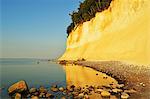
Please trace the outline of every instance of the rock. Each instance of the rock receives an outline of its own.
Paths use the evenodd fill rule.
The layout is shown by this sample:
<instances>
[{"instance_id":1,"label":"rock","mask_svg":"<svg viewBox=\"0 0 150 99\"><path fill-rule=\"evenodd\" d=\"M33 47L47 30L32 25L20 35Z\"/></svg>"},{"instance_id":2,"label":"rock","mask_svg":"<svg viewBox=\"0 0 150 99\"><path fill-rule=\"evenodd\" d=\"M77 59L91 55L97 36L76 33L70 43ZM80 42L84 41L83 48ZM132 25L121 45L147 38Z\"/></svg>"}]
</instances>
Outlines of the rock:
<instances>
[{"instance_id":1,"label":"rock","mask_svg":"<svg viewBox=\"0 0 150 99\"><path fill-rule=\"evenodd\" d=\"M36 96L34 96L30 99L40 99Z\"/></svg>"},{"instance_id":2,"label":"rock","mask_svg":"<svg viewBox=\"0 0 150 99\"><path fill-rule=\"evenodd\" d=\"M35 88L30 88L29 92L32 93L34 93L38 90Z\"/></svg>"},{"instance_id":3,"label":"rock","mask_svg":"<svg viewBox=\"0 0 150 99\"><path fill-rule=\"evenodd\" d=\"M59 61L59 64L64 65L68 64L67 63L67 61L66 60L63 60Z\"/></svg>"},{"instance_id":4,"label":"rock","mask_svg":"<svg viewBox=\"0 0 150 99\"><path fill-rule=\"evenodd\" d=\"M77 91L81 91L81 87L79 86L76 88L74 89Z\"/></svg>"},{"instance_id":5,"label":"rock","mask_svg":"<svg viewBox=\"0 0 150 99\"><path fill-rule=\"evenodd\" d=\"M79 99L83 98L84 96L83 92L82 94L81 92L78 96Z\"/></svg>"},{"instance_id":6,"label":"rock","mask_svg":"<svg viewBox=\"0 0 150 99\"><path fill-rule=\"evenodd\" d=\"M76 86L72 85L69 87L74 89L75 87Z\"/></svg>"},{"instance_id":7,"label":"rock","mask_svg":"<svg viewBox=\"0 0 150 99\"><path fill-rule=\"evenodd\" d=\"M139 84L142 86L145 87L145 84L143 82Z\"/></svg>"},{"instance_id":8,"label":"rock","mask_svg":"<svg viewBox=\"0 0 150 99\"><path fill-rule=\"evenodd\" d=\"M51 90L51 91L56 92L58 92L58 88L56 88L52 87Z\"/></svg>"},{"instance_id":9,"label":"rock","mask_svg":"<svg viewBox=\"0 0 150 99\"><path fill-rule=\"evenodd\" d=\"M62 94L65 95L67 94L67 90L65 88L64 91L63 90Z\"/></svg>"},{"instance_id":10,"label":"rock","mask_svg":"<svg viewBox=\"0 0 150 99\"><path fill-rule=\"evenodd\" d=\"M110 93L107 91L102 91L101 94L102 97L110 97Z\"/></svg>"},{"instance_id":11,"label":"rock","mask_svg":"<svg viewBox=\"0 0 150 99\"><path fill-rule=\"evenodd\" d=\"M59 91L63 92L65 90L63 89L65 88L61 87L60 86Z\"/></svg>"},{"instance_id":12,"label":"rock","mask_svg":"<svg viewBox=\"0 0 150 99\"><path fill-rule=\"evenodd\" d=\"M112 89L112 92L116 93L123 92L123 91L124 90L120 89L114 88L116 89Z\"/></svg>"},{"instance_id":13,"label":"rock","mask_svg":"<svg viewBox=\"0 0 150 99\"><path fill-rule=\"evenodd\" d=\"M47 92L47 89L43 88L45 87L40 87L39 90L40 93L44 93Z\"/></svg>"},{"instance_id":14,"label":"rock","mask_svg":"<svg viewBox=\"0 0 150 99\"><path fill-rule=\"evenodd\" d=\"M123 88L124 86L124 84L119 84L118 83L117 88Z\"/></svg>"},{"instance_id":15,"label":"rock","mask_svg":"<svg viewBox=\"0 0 150 99\"><path fill-rule=\"evenodd\" d=\"M110 99L118 99L116 96L112 95L111 94Z\"/></svg>"},{"instance_id":16,"label":"rock","mask_svg":"<svg viewBox=\"0 0 150 99\"><path fill-rule=\"evenodd\" d=\"M31 96L31 94L29 94L25 97L30 98Z\"/></svg>"},{"instance_id":17,"label":"rock","mask_svg":"<svg viewBox=\"0 0 150 99\"><path fill-rule=\"evenodd\" d=\"M46 98L53 98L54 96L52 94L48 93L46 94Z\"/></svg>"},{"instance_id":18,"label":"rock","mask_svg":"<svg viewBox=\"0 0 150 99\"><path fill-rule=\"evenodd\" d=\"M33 95L38 96L39 94L39 92L35 92L34 94L33 92Z\"/></svg>"},{"instance_id":19,"label":"rock","mask_svg":"<svg viewBox=\"0 0 150 99\"><path fill-rule=\"evenodd\" d=\"M93 86L89 86L89 88L86 88L90 91L93 91L94 89L94 87Z\"/></svg>"},{"instance_id":20,"label":"rock","mask_svg":"<svg viewBox=\"0 0 150 99\"><path fill-rule=\"evenodd\" d=\"M79 95L79 93L77 92L72 92L72 95L75 97Z\"/></svg>"},{"instance_id":21,"label":"rock","mask_svg":"<svg viewBox=\"0 0 150 99\"><path fill-rule=\"evenodd\" d=\"M72 95L71 91L70 93L69 91L67 94L68 97L71 97Z\"/></svg>"},{"instance_id":22,"label":"rock","mask_svg":"<svg viewBox=\"0 0 150 99\"><path fill-rule=\"evenodd\" d=\"M64 97L64 96L60 98L62 99L67 99Z\"/></svg>"},{"instance_id":23,"label":"rock","mask_svg":"<svg viewBox=\"0 0 150 99\"><path fill-rule=\"evenodd\" d=\"M145 84L143 82L139 84L142 86L145 87Z\"/></svg>"},{"instance_id":24,"label":"rock","mask_svg":"<svg viewBox=\"0 0 150 99\"><path fill-rule=\"evenodd\" d=\"M24 93L24 94L28 92L28 87L25 81L22 80L14 84L8 88L8 93L9 95L13 95L15 93Z\"/></svg>"},{"instance_id":25,"label":"rock","mask_svg":"<svg viewBox=\"0 0 150 99\"><path fill-rule=\"evenodd\" d=\"M112 83L112 84L109 85L113 88L117 88L117 85Z\"/></svg>"},{"instance_id":26,"label":"rock","mask_svg":"<svg viewBox=\"0 0 150 99\"><path fill-rule=\"evenodd\" d=\"M128 99L129 97L129 95L128 94L124 92L123 94L122 92L121 99Z\"/></svg>"},{"instance_id":27,"label":"rock","mask_svg":"<svg viewBox=\"0 0 150 99\"><path fill-rule=\"evenodd\" d=\"M84 99L89 99L89 97L86 93L86 95L84 95Z\"/></svg>"},{"instance_id":28,"label":"rock","mask_svg":"<svg viewBox=\"0 0 150 99\"><path fill-rule=\"evenodd\" d=\"M70 92L73 92L75 90L72 88L68 88L66 89Z\"/></svg>"},{"instance_id":29,"label":"rock","mask_svg":"<svg viewBox=\"0 0 150 99\"><path fill-rule=\"evenodd\" d=\"M17 93L15 95L15 99L21 99L21 94Z\"/></svg>"},{"instance_id":30,"label":"rock","mask_svg":"<svg viewBox=\"0 0 150 99\"><path fill-rule=\"evenodd\" d=\"M107 89L111 89L112 87L112 86L108 84L109 85L104 85L103 87Z\"/></svg>"},{"instance_id":31,"label":"rock","mask_svg":"<svg viewBox=\"0 0 150 99\"><path fill-rule=\"evenodd\" d=\"M70 86L67 86L67 90L71 92L73 92L75 87L74 85Z\"/></svg>"},{"instance_id":32,"label":"rock","mask_svg":"<svg viewBox=\"0 0 150 99\"><path fill-rule=\"evenodd\" d=\"M128 89L130 90L124 90L125 93L129 93L130 94L138 92L133 89Z\"/></svg>"},{"instance_id":33,"label":"rock","mask_svg":"<svg viewBox=\"0 0 150 99\"><path fill-rule=\"evenodd\" d=\"M101 89L95 89L95 92L100 93L105 90Z\"/></svg>"},{"instance_id":34,"label":"rock","mask_svg":"<svg viewBox=\"0 0 150 99\"><path fill-rule=\"evenodd\" d=\"M91 92L87 89L85 89L84 92L84 94L88 94L87 95Z\"/></svg>"},{"instance_id":35,"label":"rock","mask_svg":"<svg viewBox=\"0 0 150 99\"><path fill-rule=\"evenodd\" d=\"M45 93L40 93L39 97L41 98L45 98L46 97Z\"/></svg>"}]
</instances>

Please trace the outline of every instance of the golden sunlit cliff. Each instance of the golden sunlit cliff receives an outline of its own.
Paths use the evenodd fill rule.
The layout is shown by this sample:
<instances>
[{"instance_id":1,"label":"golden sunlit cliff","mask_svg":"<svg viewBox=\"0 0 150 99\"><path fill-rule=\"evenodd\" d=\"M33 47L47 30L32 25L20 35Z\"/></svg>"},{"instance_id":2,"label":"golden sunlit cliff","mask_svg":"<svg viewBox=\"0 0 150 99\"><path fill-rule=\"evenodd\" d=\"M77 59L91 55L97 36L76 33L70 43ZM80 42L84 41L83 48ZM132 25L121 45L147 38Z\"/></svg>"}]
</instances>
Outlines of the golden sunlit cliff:
<instances>
[{"instance_id":1,"label":"golden sunlit cliff","mask_svg":"<svg viewBox=\"0 0 150 99\"><path fill-rule=\"evenodd\" d=\"M121 61L129 63L142 64L150 64L150 12L149 14L150 8L150 0L113 0L110 5L110 7L106 10L102 12L97 13L96 16L89 21L85 22L72 31L67 39L67 47L65 52L61 58L59 59L62 60L75 60L80 58L84 58L87 60L106 60Z\"/></svg>"}]
</instances>

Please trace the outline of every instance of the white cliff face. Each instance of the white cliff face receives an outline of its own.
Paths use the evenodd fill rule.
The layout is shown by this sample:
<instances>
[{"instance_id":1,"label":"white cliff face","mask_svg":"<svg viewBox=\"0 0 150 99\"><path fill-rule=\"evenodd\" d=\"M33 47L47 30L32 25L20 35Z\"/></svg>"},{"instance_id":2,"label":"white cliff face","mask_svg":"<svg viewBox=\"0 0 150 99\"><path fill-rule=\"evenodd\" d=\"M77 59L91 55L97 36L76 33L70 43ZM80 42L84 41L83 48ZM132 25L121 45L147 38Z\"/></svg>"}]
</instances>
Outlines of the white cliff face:
<instances>
[{"instance_id":1,"label":"white cliff face","mask_svg":"<svg viewBox=\"0 0 150 99\"><path fill-rule=\"evenodd\" d=\"M111 60L122 61L130 63L141 64L150 64L150 0L113 0L111 3L110 7L106 10L100 13L97 13L95 18L91 19L91 20L80 25L74 30L71 32L67 40L67 46L66 50L64 54L60 59L60 60L64 59L69 60L75 60L79 58L84 58L88 60Z\"/></svg>"}]
</instances>

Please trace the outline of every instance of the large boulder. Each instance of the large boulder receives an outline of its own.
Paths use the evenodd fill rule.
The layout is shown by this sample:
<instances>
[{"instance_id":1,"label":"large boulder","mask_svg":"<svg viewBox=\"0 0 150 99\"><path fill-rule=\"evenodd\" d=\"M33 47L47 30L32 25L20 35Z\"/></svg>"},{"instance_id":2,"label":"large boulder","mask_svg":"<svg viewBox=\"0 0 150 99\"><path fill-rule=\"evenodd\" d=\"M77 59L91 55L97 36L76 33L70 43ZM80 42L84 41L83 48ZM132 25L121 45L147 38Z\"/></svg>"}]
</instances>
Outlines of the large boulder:
<instances>
[{"instance_id":1,"label":"large boulder","mask_svg":"<svg viewBox=\"0 0 150 99\"><path fill-rule=\"evenodd\" d=\"M28 92L28 87L25 81L23 80L20 81L12 85L8 88L8 93L9 95L13 95L15 93L23 93L24 94Z\"/></svg>"}]
</instances>

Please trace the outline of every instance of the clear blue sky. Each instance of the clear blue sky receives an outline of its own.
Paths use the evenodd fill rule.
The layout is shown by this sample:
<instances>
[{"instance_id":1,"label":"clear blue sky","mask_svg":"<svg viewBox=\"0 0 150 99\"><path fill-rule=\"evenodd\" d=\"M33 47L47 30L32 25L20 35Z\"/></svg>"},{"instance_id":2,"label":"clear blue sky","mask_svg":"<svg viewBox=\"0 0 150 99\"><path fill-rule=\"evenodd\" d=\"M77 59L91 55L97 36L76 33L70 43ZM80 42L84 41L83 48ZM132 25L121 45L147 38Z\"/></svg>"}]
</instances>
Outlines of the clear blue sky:
<instances>
[{"instance_id":1,"label":"clear blue sky","mask_svg":"<svg viewBox=\"0 0 150 99\"><path fill-rule=\"evenodd\" d=\"M77 9L80 0L1 0L1 30L1 41L0 52L2 52L2 55L0 55L1 58L21 57L22 58L32 57L43 58L54 58L61 55L65 50L66 44L66 28L70 23L70 17L68 14L74 10Z\"/></svg>"}]
</instances>

